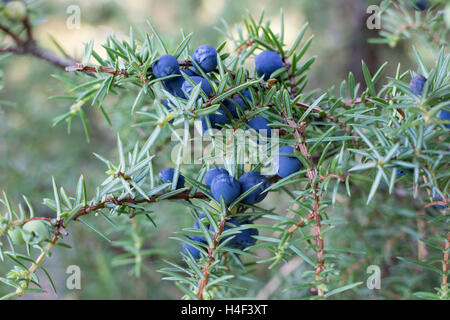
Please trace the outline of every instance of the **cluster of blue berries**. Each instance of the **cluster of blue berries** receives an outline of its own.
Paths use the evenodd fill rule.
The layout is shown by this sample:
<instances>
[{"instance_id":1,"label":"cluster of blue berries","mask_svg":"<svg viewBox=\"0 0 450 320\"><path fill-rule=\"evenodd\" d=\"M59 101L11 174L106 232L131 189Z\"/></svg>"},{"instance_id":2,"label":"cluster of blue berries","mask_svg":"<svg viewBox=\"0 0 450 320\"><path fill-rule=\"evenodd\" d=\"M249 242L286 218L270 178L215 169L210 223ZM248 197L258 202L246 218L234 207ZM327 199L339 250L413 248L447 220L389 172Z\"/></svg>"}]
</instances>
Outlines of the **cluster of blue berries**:
<instances>
[{"instance_id":1,"label":"cluster of blue berries","mask_svg":"<svg viewBox=\"0 0 450 320\"><path fill-rule=\"evenodd\" d=\"M194 70L188 69L180 69L179 62L173 55L166 54L159 57L159 59L153 64L152 69L153 73L156 78L165 78L171 76L163 81L163 85L167 91L176 97L183 98L188 98L192 92L193 88L190 82L186 80L181 73L183 73L191 79L196 85L201 84L201 88L208 98L213 94L213 89L207 80L197 74L199 71L195 65ZM193 59L202 70L207 73L216 69L217 65L217 53L216 49L208 45L202 45L196 49L192 57Z\"/></svg>"},{"instance_id":2,"label":"cluster of blue berries","mask_svg":"<svg viewBox=\"0 0 450 320\"><path fill-rule=\"evenodd\" d=\"M196 85L200 84L203 92L209 97L213 96L213 90L209 82L205 79L197 74L199 68L206 73L216 70L217 66L217 52L214 47L207 45L202 45L195 50L191 58L195 63L194 70L190 69L181 69L177 60L174 56L167 54L162 56L153 64L152 69L153 73L156 78L164 78L163 83L166 90L176 97L183 98L189 98L193 90L191 83L185 79L181 73L189 77ZM228 115L235 119L239 118L239 113L248 110L248 103L252 102L250 92L246 89L241 92L242 96L237 93L231 97L222 102L222 106L215 113L201 117L202 129L204 133L208 128L206 117L207 117L212 129L219 129L228 122ZM271 74L283 66L283 62L281 56L277 53L273 51L264 51L255 57L255 67L258 75L266 80L269 80ZM248 122L249 127L253 129L258 133L266 129L267 137L271 136L271 128L267 119L261 116L257 116ZM168 101L164 99L163 104L169 111L173 108Z\"/></svg>"},{"instance_id":3,"label":"cluster of blue berries","mask_svg":"<svg viewBox=\"0 0 450 320\"><path fill-rule=\"evenodd\" d=\"M154 76L158 78L164 78L163 84L167 91L176 97L187 98L192 94L193 88L190 82L186 80L181 73L188 77L196 84L200 84L203 91L208 97L213 97L213 89L207 80L197 74L199 67L205 73L214 71L217 67L217 51L211 46L205 45L197 48L192 56L194 63L194 69L180 69L179 63L175 57L167 54L160 57L157 62L153 64L152 69ZM222 168L213 168L205 174L205 183L210 189L211 194L219 203L223 197L226 204L230 204L240 196L256 186L256 188L242 199L242 203L251 205L260 202L266 198L270 184L269 180L258 172L252 171L245 173L237 180ZM229 116L233 118L239 118L239 114L245 111L252 101L249 90L245 90L223 101L221 106L216 113L207 116L211 127L217 129L227 123ZM280 55L273 51L264 51L255 57L255 68L259 76L267 81L274 72L283 67L283 61ZM277 159L278 165L277 176L284 178L296 172L302 168L302 162L295 156L293 147L285 146L279 149L280 154ZM256 228L248 228L231 237L226 237L220 241L227 241L227 247L243 249L254 244L257 240L252 236L259 235ZM248 121L248 126L258 132L266 129L267 137L271 137L271 130L270 123L265 117L257 116ZM158 178L166 183L173 182L175 172L174 168L167 168L158 173ZM196 259L200 257L200 250L186 241L183 246L185 252L190 252ZM229 229L231 225L237 227L243 224L253 224L248 220L241 223L232 217L225 226L225 230ZM178 174L176 189L184 188L185 178L180 174ZM190 240L205 244L206 242L203 236L191 236ZM208 129L206 117L201 117L203 132ZM163 105L169 110L173 109L168 100L163 100ZM200 229L198 220L194 224L194 229ZM207 226L212 233L211 227ZM200 220L205 217L201 215Z\"/></svg>"},{"instance_id":4,"label":"cluster of blue berries","mask_svg":"<svg viewBox=\"0 0 450 320\"><path fill-rule=\"evenodd\" d=\"M219 108L216 114L212 114L208 116L212 129L218 129L222 126L227 123L228 118L225 109L234 118L239 118L239 111L242 112L248 109L246 103L242 97L236 94L234 96L222 102L224 108ZM283 62L281 57L278 53L271 51L264 51L255 57L255 67L257 72L260 77L264 77L265 81L269 79L271 74L282 67L283 67ZM267 137L271 137L271 128L267 119L261 116L257 116L249 121L248 125L258 133L266 129ZM249 91L246 89L242 91L243 96L250 102L251 98ZM205 117L201 117L203 133L207 130L207 126Z\"/></svg>"},{"instance_id":5,"label":"cluster of blue berries","mask_svg":"<svg viewBox=\"0 0 450 320\"><path fill-rule=\"evenodd\" d=\"M419 96L422 95L423 89L427 80L428 79L421 75L415 75L410 82L410 88L413 93ZM447 121L450 120L450 111L444 109L440 112L440 115L439 119L443 121ZM445 124L446 129L450 129L450 124Z\"/></svg>"},{"instance_id":6,"label":"cluster of blue berries","mask_svg":"<svg viewBox=\"0 0 450 320\"><path fill-rule=\"evenodd\" d=\"M244 174L237 180L224 169L220 168L215 168L210 170L209 170L205 176L205 184L210 188L212 196L218 201L223 197L226 204L230 204L243 193L244 193L259 184L261 184L241 201L246 204L255 204L263 200L267 196L267 192L263 191L270 186L270 183L266 177L257 172L251 171Z\"/></svg>"}]
</instances>

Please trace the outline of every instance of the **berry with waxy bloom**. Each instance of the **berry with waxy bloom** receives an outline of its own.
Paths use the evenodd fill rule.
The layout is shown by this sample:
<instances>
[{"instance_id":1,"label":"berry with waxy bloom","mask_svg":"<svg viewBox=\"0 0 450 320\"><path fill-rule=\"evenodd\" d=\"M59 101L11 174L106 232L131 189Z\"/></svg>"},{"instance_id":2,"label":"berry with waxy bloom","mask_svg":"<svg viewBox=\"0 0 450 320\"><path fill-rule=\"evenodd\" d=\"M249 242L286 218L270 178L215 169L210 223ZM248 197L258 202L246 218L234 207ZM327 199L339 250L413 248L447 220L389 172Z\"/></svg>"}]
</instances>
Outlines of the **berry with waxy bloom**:
<instances>
[{"instance_id":1,"label":"berry with waxy bloom","mask_svg":"<svg viewBox=\"0 0 450 320\"><path fill-rule=\"evenodd\" d=\"M446 110L441 110L440 114L440 118L439 119L443 121L449 121L450 119L450 112ZM450 129L450 124L444 124L447 129Z\"/></svg>"},{"instance_id":2,"label":"berry with waxy bloom","mask_svg":"<svg viewBox=\"0 0 450 320\"><path fill-rule=\"evenodd\" d=\"M175 170L174 168L164 168L166 169L162 169L158 174L158 178L162 180L165 183L173 182ZM178 177L176 189L179 189L184 187L185 181L184 176L180 174L179 173Z\"/></svg>"},{"instance_id":3,"label":"berry with waxy bloom","mask_svg":"<svg viewBox=\"0 0 450 320\"><path fill-rule=\"evenodd\" d=\"M285 153L286 154L292 154L292 156L279 155L278 158L278 170L277 174L282 178L284 178L300 170L303 166L300 160L295 156L293 148L290 146L284 146L279 149L279 154Z\"/></svg>"},{"instance_id":4,"label":"berry with waxy bloom","mask_svg":"<svg viewBox=\"0 0 450 320\"><path fill-rule=\"evenodd\" d=\"M228 171L222 168L212 168L206 173L204 178L205 182L205 183L209 188L211 185L212 181L217 175L222 174L228 174Z\"/></svg>"},{"instance_id":5,"label":"berry with waxy bloom","mask_svg":"<svg viewBox=\"0 0 450 320\"><path fill-rule=\"evenodd\" d=\"M207 116L209 119L211 126L211 128L216 129L220 129L220 125L224 125L227 121L226 113L225 112L222 108L218 108L215 113L208 114ZM203 133L207 131L209 129L208 128L205 116L201 116L202 129Z\"/></svg>"},{"instance_id":6,"label":"berry with waxy bloom","mask_svg":"<svg viewBox=\"0 0 450 320\"><path fill-rule=\"evenodd\" d=\"M271 127L268 126L269 122L270 123L266 118L262 117L255 117L248 122L249 126L253 128L256 131L261 134L263 134L263 132L258 132L261 130L265 130L267 137L271 137Z\"/></svg>"},{"instance_id":7,"label":"berry with waxy bloom","mask_svg":"<svg viewBox=\"0 0 450 320\"><path fill-rule=\"evenodd\" d=\"M212 95L213 91L211 86L207 80L202 77L198 76L192 76L191 79L196 85L201 84L201 88L203 91L208 97ZM185 80L182 85L182 89L186 92L187 96L186 98L189 98L193 90L193 88L191 84L186 80Z\"/></svg>"},{"instance_id":8,"label":"berry with waxy bloom","mask_svg":"<svg viewBox=\"0 0 450 320\"><path fill-rule=\"evenodd\" d=\"M200 250L199 250L195 247L190 244L191 243L184 242L182 246L183 246L183 249L186 254L189 252L190 252L195 259L199 259L200 257Z\"/></svg>"},{"instance_id":9,"label":"berry with waxy bloom","mask_svg":"<svg viewBox=\"0 0 450 320\"><path fill-rule=\"evenodd\" d=\"M263 200L267 196L267 192L262 192L270 186L270 184L267 178L258 172L251 171L246 173L239 178L239 182L241 186L241 194L249 190L260 183L262 184L259 186L243 199L242 202L248 204L255 204Z\"/></svg>"},{"instance_id":10,"label":"berry with waxy bloom","mask_svg":"<svg viewBox=\"0 0 450 320\"><path fill-rule=\"evenodd\" d=\"M230 99L226 99L223 103L224 105L234 118L238 118L239 117L237 109L238 108L242 111L246 109L246 106L244 101L241 97L237 96Z\"/></svg>"},{"instance_id":11,"label":"berry with waxy bloom","mask_svg":"<svg viewBox=\"0 0 450 320\"><path fill-rule=\"evenodd\" d=\"M282 59L280 55L276 52L267 50L262 52L256 56L255 61L255 66L258 73L260 77L264 75L264 80L268 80L273 72L282 67L283 65Z\"/></svg>"},{"instance_id":12,"label":"berry with waxy bloom","mask_svg":"<svg viewBox=\"0 0 450 320\"><path fill-rule=\"evenodd\" d=\"M160 56L158 60L153 64L152 69L153 73L156 78L161 78L166 77L170 75L176 75L180 74L180 70L178 61L177 60L174 56L167 54Z\"/></svg>"},{"instance_id":13,"label":"berry with waxy bloom","mask_svg":"<svg viewBox=\"0 0 450 320\"><path fill-rule=\"evenodd\" d=\"M413 9L421 11L427 10L431 5L430 1L428 0L410 0L410 2L409 4Z\"/></svg>"},{"instance_id":14,"label":"berry with waxy bloom","mask_svg":"<svg viewBox=\"0 0 450 320\"><path fill-rule=\"evenodd\" d=\"M217 65L217 52L215 48L209 45L201 45L195 50L192 56L193 60L202 68L204 72L210 72L216 69Z\"/></svg>"},{"instance_id":15,"label":"berry with waxy bloom","mask_svg":"<svg viewBox=\"0 0 450 320\"><path fill-rule=\"evenodd\" d=\"M241 186L237 180L233 177L227 174L220 174L213 179L211 183L211 193L214 198L215 199L220 202L221 197L223 197L227 205L234 201L241 193Z\"/></svg>"},{"instance_id":16,"label":"berry with waxy bloom","mask_svg":"<svg viewBox=\"0 0 450 320\"><path fill-rule=\"evenodd\" d=\"M415 75L410 82L410 88L413 93L417 95L421 95L422 94L423 88L427 79L424 77L420 75Z\"/></svg>"}]
</instances>

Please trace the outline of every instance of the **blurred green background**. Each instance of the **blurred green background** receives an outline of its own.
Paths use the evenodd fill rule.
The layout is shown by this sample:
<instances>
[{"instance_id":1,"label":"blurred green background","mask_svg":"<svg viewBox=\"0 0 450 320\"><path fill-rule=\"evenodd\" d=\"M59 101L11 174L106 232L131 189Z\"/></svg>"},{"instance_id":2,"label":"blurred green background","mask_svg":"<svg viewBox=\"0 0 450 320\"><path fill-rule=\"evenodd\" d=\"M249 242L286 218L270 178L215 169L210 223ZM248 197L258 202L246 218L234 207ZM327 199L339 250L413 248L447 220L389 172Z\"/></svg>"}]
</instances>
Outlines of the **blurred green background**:
<instances>
[{"instance_id":1,"label":"blurred green background","mask_svg":"<svg viewBox=\"0 0 450 320\"><path fill-rule=\"evenodd\" d=\"M36 36L45 48L56 51L50 40L50 34L73 56L81 57L84 43L94 39L98 50L108 34L114 33L120 38L127 38L129 26L148 31L145 20L150 19L167 41L175 46L180 38L180 29L187 33L194 32L194 45L205 44L218 45L223 39L214 28L221 25L220 19L225 19L230 25L240 22L246 7L255 17L265 8L267 18L271 18L276 31L279 24L279 9L284 9L287 42L291 44L304 22L310 22L309 34L315 34L315 39L308 54L319 56L310 72L309 89L318 88L323 91L332 86L338 86L351 70L358 80L362 79L360 68L362 57L372 70L389 60L386 74L392 74L398 62L402 62L402 69L415 68L410 42L403 42L396 48L368 44L367 39L378 35L365 27L367 6L378 1L348 0L285 0L281 1L259 0L170 0L158 1L122 0L108 1L69 0L65 1L43 1L39 9L46 18L36 29ZM13 105L0 105L0 190L6 190L13 200L20 201L21 194L27 195L42 216L47 214L41 200L51 195L51 176L72 193L80 174L84 175L92 193L95 186L104 179L106 168L91 153L96 152L108 158L116 159L116 131L131 142L139 137L134 129L124 126L133 120L129 110L134 97L117 97L109 99L105 106L113 121L114 128L108 127L99 111L93 107L87 115L92 137L87 144L79 119L75 119L70 136L64 124L52 128L52 119L68 110L69 104L63 101L48 100L49 96L64 94L62 83L51 75L63 72L46 63L29 56L9 57L0 63L4 73L4 88L0 93L0 100L11 100ZM162 214L157 215L158 231L146 225L139 231L149 236L144 246L165 250L145 260L145 268L139 280L132 274L127 266L111 267L114 257L124 252L121 248L113 246L81 224L72 228L68 240L75 250L56 249L52 258L45 263L48 269L53 272L59 293L57 298L68 299L147 299L179 299L182 295L171 282L161 281L162 275L156 271L165 264L162 259L179 261L179 243L168 239L175 231L192 223L181 204L161 204L154 208ZM343 200L331 215L341 216L357 207L361 213L350 217L349 236L363 223L369 223L368 212L382 213L389 204L384 198L374 202L371 208L366 208L361 198L361 205L356 201ZM263 265L256 273L262 281L254 284L247 294L273 298L289 298L296 295L292 292L284 292L277 287L268 297L263 285L279 271L268 271ZM82 290L69 290L65 289L66 267L73 264L81 266ZM81 29L68 29L66 25L69 5L78 5L81 9ZM397 294L407 298L415 288L394 283ZM275 210L280 213L285 212L287 200L274 195L268 203L283 203ZM366 249L375 246L371 239L362 239L356 246ZM93 217L89 220L104 230L110 228L107 223ZM348 292L348 297L370 298L372 293L362 290L357 297ZM371 227L381 226L389 220L383 214ZM301 283L300 268L289 276ZM427 57L427 48L417 41L416 46ZM118 241L124 235L113 231L111 238ZM48 293L38 297L52 299L56 296L48 289ZM0 266L2 273L10 266L3 262ZM407 217L409 213L407 198L404 203ZM6 293L5 286L0 286L0 294ZM383 296L395 299L395 294L391 293ZM36 298L32 294L24 298ZM364 277L365 267L360 271Z\"/></svg>"}]
</instances>

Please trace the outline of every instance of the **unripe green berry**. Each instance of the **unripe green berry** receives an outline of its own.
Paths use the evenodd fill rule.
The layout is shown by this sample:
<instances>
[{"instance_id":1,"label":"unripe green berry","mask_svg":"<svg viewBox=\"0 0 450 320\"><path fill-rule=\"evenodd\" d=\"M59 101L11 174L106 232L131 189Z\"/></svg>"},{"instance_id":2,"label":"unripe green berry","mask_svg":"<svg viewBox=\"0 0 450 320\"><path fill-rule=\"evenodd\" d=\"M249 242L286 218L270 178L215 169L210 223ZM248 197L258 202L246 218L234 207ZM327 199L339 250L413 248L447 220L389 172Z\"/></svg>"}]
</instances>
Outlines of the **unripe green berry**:
<instances>
[{"instance_id":1,"label":"unripe green berry","mask_svg":"<svg viewBox=\"0 0 450 320\"><path fill-rule=\"evenodd\" d=\"M23 228L24 230L29 232L30 234L29 238L27 240L29 241L38 236L40 240L44 240L49 238L50 236L49 231L45 223L36 219L25 224Z\"/></svg>"},{"instance_id":2,"label":"unripe green berry","mask_svg":"<svg viewBox=\"0 0 450 320\"><path fill-rule=\"evenodd\" d=\"M12 243L18 245L25 244L25 241L23 237L22 233L19 229L15 228L13 230L9 230L8 232L9 238L10 236Z\"/></svg>"},{"instance_id":3,"label":"unripe green berry","mask_svg":"<svg viewBox=\"0 0 450 320\"><path fill-rule=\"evenodd\" d=\"M27 12L27 9L25 4L21 1L11 1L6 4L4 9L4 13L7 19L11 21L12 22L20 22L24 20L26 16Z\"/></svg>"}]
</instances>

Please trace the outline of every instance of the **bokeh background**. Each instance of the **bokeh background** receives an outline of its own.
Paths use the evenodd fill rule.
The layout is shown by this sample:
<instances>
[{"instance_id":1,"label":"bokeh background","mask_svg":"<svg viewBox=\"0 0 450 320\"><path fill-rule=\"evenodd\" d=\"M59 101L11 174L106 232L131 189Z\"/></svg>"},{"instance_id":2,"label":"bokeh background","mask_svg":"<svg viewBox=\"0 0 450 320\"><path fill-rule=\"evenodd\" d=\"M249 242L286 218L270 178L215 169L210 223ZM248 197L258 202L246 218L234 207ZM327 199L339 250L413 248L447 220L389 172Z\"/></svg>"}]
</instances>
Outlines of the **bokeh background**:
<instances>
[{"instance_id":1,"label":"bokeh background","mask_svg":"<svg viewBox=\"0 0 450 320\"><path fill-rule=\"evenodd\" d=\"M365 27L367 5L379 3L374 0L257 0L97 0L43 1L39 9L46 18L36 28L36 36L45 48L56 52L49 35L53 36L70 55L81 57L84 44L94 38L97 48L101 53L101 45L109 34L114 33L120 38L128 38L129 26L150 32L144 20L149 19L169 43L176 45L182 28L186 33L194 32L193 45L205 44L218 45L224 38L214 29L221 26L221 19L225 19L230 25L240 22L247 9L257 17L264 7L267 17L272 19L276 31L281 7L284 11L287 42L291 43L304 23L309 22L308 35L315 34L315 39L308 54L318 57L310 72L309 89L318 88L323 91L332 86L338 87L351 70L358 80L362 79L360 68L362 57L372 70L389 60L386 74L392 74L398 63L402 63L402 69L416 68L410 47L414 44L428 60L428 49L421 42L403 41L395 48L370 44L366 41L378 33ZM51 176L72 193L80 173L86 177L89 191L105 178L106 167L91 154L95 152L116 160L116 130L121 136L131 140L139 138L135 130L125 125L133 120L129 111L133 97L109 97L105 106L113 121L114 128L109 128L97 108L86 109L92 138L88 144L79 120L74 121L70 136L64 124L52 127L52 119L68 110L69 104L63 101L49 100L50 96L64 94L64 88L60 81L51 76L63 72L46 63L29 56L10 57L0 62L4 73L3 89L0 93L0 100L8 100L14 103L0 105L0 190L5 190L14 200L19 201L22 194L27 195L42 216L48 213L41 199L52 195ZM68 240L74 250L56 249L53 256L45 264L54 275L58 291L57 297L50 290L39 298L80 299L178 299L182 295L171 282L163 281L158 269L165 265L163 259L179 261L179 243L168 239L175 231L192 223L189 216L182 214L184 208L178 204L162 204L154 209L162 214L156 215L159 229L143 228L138 231L149 236L144 246L159 250L145 261L140 279L136 278L128 266L115 266L115 257L124 253L122 249L106 241L82 225L73 226ZM391 200L405 216L415 213L407 205L407 197L403 204L394 198L373 201L370 208L356 201L341 200L335 210L337 216L345 215L351 225L373 227L372 220L381 225L389 222ZM280 270L269 271L263 266L255 271L261 280L250 287L248 294L266 298L290 298L297 295L292 292L285 292L275 283L268 292L266 285ZM411 284L395 283L385 284L391 289L379 295L384 298L408 298L414 290L414 283L426 280L411 274ZM82 273L82 290L67 290L65 286L66 268L71 264L80 266ZM78 5L81 9L81 29L68 29L66 25L69 5ZM276 210L281 213L285 211L287 200L273 195L266 206L281 203ZM359 246L370 253L370 247L380 247L375 243L381 239L361 239ZM362 290L358 294L348 293L347 298L371 298L374 293ZM301 282L301 268L296 271L285 270L294 281ZM111 227L94 217L92 221L104 232ZM348 227L348 239L357 238L357 228ZM121 233L116 231L110 234L114 240L120 239ZM8 263L0 263L2 274L9 267ZM7 292L5 286L0 286L0 295ZM365 267L357 266L364 277ZM30 294L25 299L37 298Z\"/></svg>"}]
</instances>

